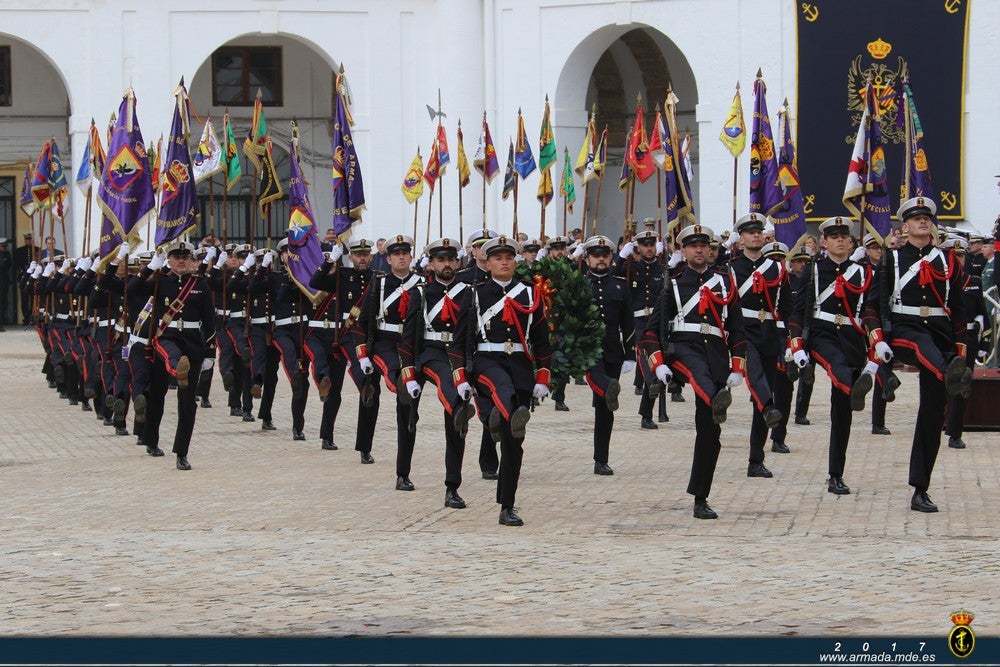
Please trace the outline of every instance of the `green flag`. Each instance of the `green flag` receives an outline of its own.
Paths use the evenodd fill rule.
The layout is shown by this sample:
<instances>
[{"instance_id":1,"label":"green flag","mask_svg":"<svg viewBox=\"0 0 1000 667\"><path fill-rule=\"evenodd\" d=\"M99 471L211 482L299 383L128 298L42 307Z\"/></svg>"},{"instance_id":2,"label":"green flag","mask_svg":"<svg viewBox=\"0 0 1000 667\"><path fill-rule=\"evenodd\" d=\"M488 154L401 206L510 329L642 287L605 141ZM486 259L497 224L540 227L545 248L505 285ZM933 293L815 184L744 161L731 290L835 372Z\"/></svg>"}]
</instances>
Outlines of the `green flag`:
<instances>
[{"instance_id":1,"label":"green flag","mask_svg":"<svg viewBox=\"0 0 1000 667\"><path fill-rule=\"evenodd\" d=\"M563 174L560 186L560 194L565 198L567 206L568 212L573 213L573 204L576 200L575 187L573 177L573 170L570 164L568 149L565 149L565 161Z\"/></svg>"},{"instance_id":2,"label":"green flag","mask_svg":"<svg viewBox=\"0 0 1000 667\"><path fill-rule=\"evenodd\" d=\"M236 185L240 179L242 174L240 159L234 135L228 113L224 116L225 148L223 151L221 161L226 174L227 190L231 190Z\"/></svg>"},{"instance_id":3,"label":"green flag","mask_svg":"<svg viewBox=\"0 0 1000 667\"><path fill-rule=\"evenodd\" d=\"M557 159L557 154L554 142L554 137L550 119L550 109L548 97L546 95L545 105L540 134L539 153L539 159L538 166L541 171L548 169Z\"/></svg>"}]
</instances>

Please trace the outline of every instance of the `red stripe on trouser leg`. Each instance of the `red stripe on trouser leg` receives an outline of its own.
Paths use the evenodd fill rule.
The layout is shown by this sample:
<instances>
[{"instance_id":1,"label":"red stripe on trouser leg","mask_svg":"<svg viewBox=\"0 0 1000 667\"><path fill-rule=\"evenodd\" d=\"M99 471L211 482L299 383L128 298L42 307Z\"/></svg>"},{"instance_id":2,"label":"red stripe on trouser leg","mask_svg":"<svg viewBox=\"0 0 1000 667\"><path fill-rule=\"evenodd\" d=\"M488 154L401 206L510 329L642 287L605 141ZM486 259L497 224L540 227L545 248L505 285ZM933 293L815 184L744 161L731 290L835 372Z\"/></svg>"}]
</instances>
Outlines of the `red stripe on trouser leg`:
<instances>
[{"instance_id":1,"label":"red stripe on trouser leg","mask_svg":"<svg viewBox=\"0 0 1000 667\"><path fill-rule=\"evenodd\" d=\"M839 381L832 370L831 364L817 352L814 350L809 353L824 368L834 387L844 393L850 395L852 388L845 385Z\"/></svg>"},{"instance_id":2,"label":"red stripe on trouser leg","mask_svg":"<svg viewBox=\"0 0 1000 667\"><path fill-rule=\"evenodd\" d=\"M382 374L386 386L391 392L395 393L397 392L397 388L392 382L389 377L389 370L385 361L376 354L372 354L370 357L374 364L378 366Z\"/></svg>"},{"instance_id":3,"label":"red stripe on trouser leg","mask_svg":"<svg viewBox=\"0 0 1000 667\"><path fill-rule=\"evenodd\" d=\"M602 398L605 396L605 391L598 385L592 380L591 373L588 371L585 376L587 382L590 387L594 393L598 396Z\"/></svg>"},{"instance_id":4,"label":"red stripe on trouser leg","mask_svg":"<svg viewBox=\"0 0 1000 667\"><path fill-rule=\"evenodd\" d=\"M487 388L491 395L494 406L498 409L504 420L509 421L510 415L505 408L503 402L500 398L494 384L485 375L481 375L477 378L477 382L482 384Z\"/></svg>"},{"instance_id":5,"label":"red stripe on trouser leg","mask_svg":"<svg viewBox=\"0 0 1000 667\"><path fill-rule=\"evenodd\" d=\"M674 369L684 374L694 390L697 396L706 404L711 405L712 399L698 384L694 379L692 371L679 361L674 360L671 365Z\"/></svg>"},{"instance_id":6,"label":"red stripe on trouser leg","mask_svg":"<svg viewBox=\"0 0 1000 667\"><path fill-rule=\"evenodd\" d=\"M441 388L441 379L434 371L429 368L423 368L422 372L429 377L436 387L439 400L443 406L447 414L451 415L453 411L451 406L448 402Z\"/></svg>"},{"instance_id":7,"label":"red stripe on trouser leg","mask_svg":"<svg viewBox=\"0 0 1000 667\"><path fill-rule=\"evenodd\" d=\"M895 339L892 344L913 350L914 353L920 363L928 370L934 374L937 379L943 381L943 375L940 370L935 367L927 358L922 355L918 346L915 342L902 339Z\"/></svg>"},{"instance_id":8,"label":"red stripe on trouser leg","mask_svg":"<svg viewBox=\"0 0 1000 667\"><path fill-rule=\"evenodd\" d=\"M160 344L158 340L154 344L154 350L163 360L167 371L170 376L176 377L176 370L171 366L170 362L169 353Z\"/></svg>"}]
</instances>

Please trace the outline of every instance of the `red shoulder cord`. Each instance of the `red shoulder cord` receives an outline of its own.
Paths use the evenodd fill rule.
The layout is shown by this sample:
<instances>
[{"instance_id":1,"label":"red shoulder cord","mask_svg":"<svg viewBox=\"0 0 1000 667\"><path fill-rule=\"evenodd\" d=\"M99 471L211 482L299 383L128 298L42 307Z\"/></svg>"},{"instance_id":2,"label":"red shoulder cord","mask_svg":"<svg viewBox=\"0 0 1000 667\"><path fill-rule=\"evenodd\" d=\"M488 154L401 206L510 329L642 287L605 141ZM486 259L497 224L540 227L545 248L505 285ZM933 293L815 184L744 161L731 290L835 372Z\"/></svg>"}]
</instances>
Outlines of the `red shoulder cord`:
<instances>
[{"instance_id":1,"label":"red shoulder cord","mask_svg":"<svg viewBox=\"0 0 1000 667\"><path fill-rule=\"evenodd\" d=\"M936 285L937 281L948 282L954 273L954 257L952 253L948 253L945 272L939 272L934 269L930 262L922 258L919 260L921 264L919 272L919 284L922 286L930 286L938 302L950 317L951 312L938 291Z\"/></svg>"},{"instance_id":2,"label":"red shoulder cord","mask_svg":"<svg viewBox=\"0 0 1000 667\"><path fill-rule=\"evenodd\" d=\"M773 281L769 281L764 278L762 274L755 270L752 274L752 291L756 294L762 294L768 310L776 322L779 320L771 295L771 290L781 285L786 276L785 268L781 264L777 263L778 267L778 273L776 277Z\"/></svg>"},{"instance_id":3,"label":"red shoulder cord","mask_svg":"<svg viewBox=\"0 0 1000 667\"><path fill-rule=\"evenodd\" d=\"M543 305L545 296L542 284L539 280L540 276L536 276L533 288L533 304L529 306L523 305L516 300L506 295L504 297L504 306L502 312L502 321L507 324L513 326L517 332L520 341L529 360L534 361L534 357L529 352L525 332L522 327L518 313L526 315L537 312L541 307L544 313Z\"/></svg>"},{"instance_id":4,"label":"red shoulder cord","mask_svg":"<svg viewBox=\"0 0 1000 667\"><path fill-rule=\"evenodd\" d=\"M459 308L455 302L450 297L446 291L443 297L443 305L441 310L440 319L443 322L450 322L457 323L458 320Z\"/></svg>"},{"instance_id":5,"label":"red shoulder cord","mask_svg":"<svg viewBox=\"0 0 1000 667\"><path fill-rule=\"evenodd\" d=\"M847 297L848 292L855 295L862 295L868 288L872 279L873 271L870 265L865 265L865 276L861 285L855 285L845 279L842 274L838 274L835 280L834 295L840 299L844 309L853 327L862 335L866 335L865 331L858 323L855 318Z\"/></svg>"},{"instance_id":6,"label":"red shoulder cord","mask_svg":"<svg viewBox=\"0 0 1000 667\"><path fill-rule=\"evenodd\" d=\"M728 296L724 298L716 293L706 285L702 285L699 291L700 299L699 297L698 314L703 315L707 312L711 312L714 320L722 333L724 343L727 338L725 328L717 306L728 306L732 304L738 292L735 279L729 274L730 288Z\"/></svg>"},{"instance_id":7,"label":"red shoulder cord","mask_svg":"<svg viewBox=\"0 0 1000 667\"><path fill-rule=\"evenodd\" d=\"M410 294L409 290L403 290L400 297L399 302L398 308L399 316L401 320L405 320L406 314L407 313L410 300Z\"/></svg>"}]
</instances>

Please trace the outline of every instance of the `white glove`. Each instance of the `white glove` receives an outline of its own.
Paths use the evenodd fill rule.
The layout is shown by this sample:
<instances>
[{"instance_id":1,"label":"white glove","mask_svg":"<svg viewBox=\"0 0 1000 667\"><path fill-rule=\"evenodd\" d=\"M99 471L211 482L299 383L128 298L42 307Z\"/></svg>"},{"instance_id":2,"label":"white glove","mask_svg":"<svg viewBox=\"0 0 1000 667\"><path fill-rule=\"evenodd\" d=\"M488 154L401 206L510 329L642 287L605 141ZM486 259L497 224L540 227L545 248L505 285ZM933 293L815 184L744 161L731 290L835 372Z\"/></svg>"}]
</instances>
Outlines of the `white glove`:
<instances>
[{"instance_id":1,"label":"white glove","mask_svg":"<svg viewBox=\"0 0 1000 667\"><path fill-rule=\"evenodd\" d=\"M37 265L34 270L32 274L32 278L38 280L43 274L45 269L41 265Z\"/></svg>"},{"instance_id":2,"label":"white glove","mask_svg":"<svg viewBox=\"0 0 1000 667\"><path fill-rule=\"evenodd\" d=\"M658 380L664 384L668 383L672 376L672 372L668 366L664 364L661 364L656 367L654 372Z\"/></svg>"},{"instance_id":3,"label":"white glove","mask_svg":"<svg viewBox=\"0 0 1000 667\"><path fill-rule=\"evenodd\" d=\"M374 367L371 361L368 357L359 358L359 365L365 375L371 375L374 371Z\"/></svg>"},{"instance_id":4,"label":"white glove","mask_svg":"<svg viewBox=\"0 0 1000 667\"><path fill-rule=\"evenodd\" d=\"M794 359L792 351L790 347L786 347L784 355L784 363L791 363Z\"/></svg>"},{"instance_id":5,"label":"white glove","mask_svg":"<svg viewBox=\"0 0 1000 667\"><path fill-rule=\"evenodd\" d=\"M201 365L201 371L208 371L213 367L215 359L207 356L203 361Z\"/></svg>"},{"instance_id":6,"label":"white glove","mask_svg":"<svg viewBox=\"0 0 1000 667\"><path fill-rule=\"evenodd\" d=\"M547 254L547 249L545 248L541 248L536 256L537 259L541 259L545 257Z\"/></svg>"},{"instance_id":7,"label":"white glove","mask_svg":"<svg viewBox=\"0 0 1000 667\"><path fill-rule=\"evenodd\" d=\"M534 386L533 393L534 398L541 399L548 395L549 391L548 387L543 384L537 384L537 382Z\"/></svg>"},{"instance_id":8,"label":"white glove","mask_svg":"<svg viewBox=\"0 0 1000 667\"><path fill-rule=\"evenodd\" d=\"M973 322L979 324L980 337L982 337L982 334L985 329L985 321L983 315L979 314L981 315L977 315L973 318Z\"/></svg>"},{"instance_id":9,"label":"white glove","mask_svg":"<svg viewBox=\"0 0 1000 667\"><path fill-rule=\"evenodd\" d=\"M630 374L634 371L636 363L634 360L625 360L622 364L620 374L626 376Z\"/></svg>"},{"instance_id":10,"label":"white glove","mask_svg":"<svg viewBox=\"0 0 1000 667\"><path fill-rule=\"evenodd\" d=\"M48 262L45 266L42 272L42 277L47 278L51 276L55 271L56 267L53 262Z\"/></svg>"},{"instance_id":11,"label":"white glove","mask_svg":"<svg viewBox=\"0 0 1000 667\"><path fill-rule=\"evenodd\" d=\"M883 341L879 341L875 346L876 355L885 363L889 362L893 358L894 354L890 346Z\"/></svg>"},{"instance_id":12,"label":"white glove","mask_svg":"<svg viewBox=\"0 0 1000 667\"><path fill-rule=\"evenodd\" d=\"M464 247L460 248L459 249L457 255L459 259L464 259L467 255L467 253Z\"/></svg>"},{"instance_id":13,"label":"white glove","mask_svg":"<svg viewBox=\"0 0 1000 667\"><path fill-rule=\"evenodd\" d=\"M795 363L799 368L804 368L809 362L809 356L804 350L798 350L793 353L792 357Z\"/></svg>"},{"instance_id":14,"label":"white glove","mask_svg":"<svg viewBox=\"0 0 1000 667\"><path fill-rule=\"evenodd\" d=\"M673 268L683 261L683 256L680 250L676 249L672 254L668 262L668 267Z\"/></svg>"},{"instance_id":15,"label":"white glove","mask_svg":"<svg viewBox=\"0 0 1000 667\"><path fill-rule=\"evenodd\" d=\"M571 254L571 259L578 259L583 256L585 251L582 244L578 244Z\"/></svg>"},{"instance_id":16,"label":"white glove","mask_svg":"<svg viewBox=\"0 0 1000 667\"><path fill-rule=\"evenodd\" d=\"M162 253L158 253L153 256L148 265L148 267L151 271L155 272L161 269L165 265L166 261L166 255Z\"/></svg>"},{"instance_id":17,"label":"white glove","mask_svg":"<svg viewBox=\"0 0 1000 667\"><path fill-rule=\"evenodd\" d=\"M624 244L619 253L619 255L622 259L626 259L632 255L634 248L634 242L630 241Z\"/></svg>"},{"instance_id":18,"label":"white glove","mask_svg":"<svg viewBox=\"0 0 1000 667\"><path fill-rule=\"evenodd\" d=\"M33 275L35 270L38 266L37 261L32 260L26 270L25 275Z\"/></svg>"},{"instance_id":19,"label":"white glove","mask_svg":"<svg viewBox=\"0 0 1000 667\"><path fill-rule=\"evenodd\" d=\"M240 270L246 273L255 266L256 262L256 258L254 254L250 253L247 257L242 265L241 264Z\"/></svg>"},{"instance_id":20,"label":"white glove","mask_svg":"<svg viewBox=\"0 0 1000 667\"><path fill-rule=\"evenodd\" d=\"M428 265L430 260L429 257L425 257L420 260L420 268L425 270Z\"/></svg>"},{"instance_id":21,"label":"white glove","mask_svg":"<svg viewBox=\"0 0 1000 667\"><path fill-rule=\"evenodd\" d=\"M869 360L862 371L863 374L868 374L874 376L877 372L879 368L879 364L877 362Z\"/></svg>"},{"instance_id":22,"label":"white glove","mask_svg":"<svg viewBox=\"0 0 1000 667\"><path fill-rule=\"evenodd\" d=\"M343 249L339 243L333 246L332 250L326 253L326 261L330 263L336 263L343 255Z\"/></svg>"},{"instance_id":23,"label":"white glove","mask_svg":"<svg viewBox=\"0 0 1000 667\"><path fill-rule=\"evenodd\" d=\"M856 262L860 260L865 257L866 252L864 246L860 246L850 255L849 259Z\"/></svg>"},{"instance_id":24,"label":"white glove","mask_svg":"<svg viewBox=\"0 0 1000 667\"><path fill-rule=\"evenodd\" d=\"M93 260L89 257L83 257L77 265L78 269L85 272L89 270L93 264Z\"/></svg>"},{"instance_id":25,"label":"white glove","mask_svg":"<svg viewBox=\"0 0 1000 667\"><path fill-rule=\"evenodd\" d=\"M984 362L987 356L987 351L982 349L980 349L977 353L977 360L980 362Z\"/></svg>"},{"instance_id":26,"label":"white glove","mask_svg":"<svg viewBox=\"0 0 1000 667\"><path fill-rule=\"evenodd\" d=\"M261 263L261 267L265 268L269 267L272 263L274 258L273 254L269 251L270 252L265 253L262 259Z\"/></svg>"},{"instance_id":27,"label":"white glove","mask_svg":"<svg viewBox=\"0 0 1000 667\"><path fill-rule=\"evenodd\" d=\"M457 392L464 402L464 400L469 400L472 394L472 388L468 382L461 382L456 388Z\"/></svg>"},{"instance_id":28,"label":"white glove","mask_svg":"<svg viewBox=\"0 0 1000 667\"><path fill-rule=\"evenodd\" d=\"M742 374L735 372L731 372L727 378L726 383L728 387L737 387L742 384L744 379Z\"/></svg>"},{"instance_id":29,"label":"white glove","mask_svg":"<svg viewBox=\"0 0 1000 667\"><path fill-rule=\"evenodd\" d=\"M419 383L414 380L410 380L406 382L406 390L410 397L415 399L420 396L421 390Z\"/></svg>"},{"instance_id":30,"label":"white glove","mask_svg":"<svg viewBox=\"0 0 1000 667\"><path fill-rule=\"evenodd\" d=\"M229 257L227 252L223 251L219 255L218 259L214 267L221 270L225 265Z\"/></svg>"},{"instance_id":31,"label":"white glove","mask_svg":"<svg viewBox=\"0 0 1000 667\"><path fill-rule=\"evenodd\" d=\"M217 250L215 246L210 246L207 250L205 256L201 262L207 265L212 263L216 256Z\"/></svg>"},{"instance_id":32,"label":"white glove","mask_svg":"<svg viewBox=\"0 0 1000 667\"><path fill-rule=\"evenodd\" d=\"M129 243L122 243L119 248L116 257L116 264L127 258L129 253Z\"/></svg>"},{"instance_id":33,"label":"white glove","mask_svg":"<svg viewBox=\"0 0 1000 667\"><path fill-rule=\"evenodd\" d=\"M68 258L63 261L62 265L59 269L59 272L65 275L69 273L73 269L74 265L73 261Z\"/></svg>"},{"instance_id":34,"label":"white glove","mask_svg":"<svg viewBox=\"0 0 1000 667\"><path fill-rule=\"evenodd\" d=\"M656 244L656 253L657 255L661 255L664 251L664 245L662 241L657 241Z\"/></svg>"}]
</instances>

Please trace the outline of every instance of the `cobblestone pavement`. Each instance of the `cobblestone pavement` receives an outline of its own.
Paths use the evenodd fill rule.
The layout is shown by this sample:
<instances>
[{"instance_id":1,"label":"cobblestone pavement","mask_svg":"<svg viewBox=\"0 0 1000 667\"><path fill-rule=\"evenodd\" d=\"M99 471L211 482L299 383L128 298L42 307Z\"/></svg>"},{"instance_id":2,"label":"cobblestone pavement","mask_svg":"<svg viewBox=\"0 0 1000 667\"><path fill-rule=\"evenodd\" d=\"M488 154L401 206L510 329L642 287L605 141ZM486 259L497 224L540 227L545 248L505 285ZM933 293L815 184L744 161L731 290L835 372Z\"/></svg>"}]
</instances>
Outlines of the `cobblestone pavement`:
<instances>
[{"instance_id":1,"label":"cobblestone pavement","mask_svg":"<svg viewBox=\"0 0 1000 667\"><path fill-rule=\"evenodd\" d=\"M930 516L908 510L907 464L916 398L916 375L904 374L898 401L889 406L890 437L871 436L868 411L857 414L845 478L854 493L839 498L825 491L829 383L818 378L808 427L790 425L790 454L766 454L775 479L749 479L745 475L750 414L747 390L739 389L727 423L711 503L720 514L718 521L695 521L685 491L693 443L693 402L667 404L672 420L657 431L640 430L630 385L624 393L612 445L613 478L592 475L590 394L586 387L568 387L569 413L556 413L546 400L529 424L518 505L525 527L498 527L494 483L479 478L477 425L472 432L461 490L469 509L444 509L442 416L437 401L424 400L410 493L394 491L394 421L387 410L379 420L374 465L361 465L352 444L357 398L349 381L336 435L339 451L321 451L318 436L320 404L314 391L307 412L306 442L292 442L286 383L279 388L273 433L229 416L217 377L211 410L199 409L189 472L177 471L169 451L175 410L169 397L162 439L168 456L156 459L56 396L39 375L41 352L33 332L0 333L0 378L5 405L0 415L0 635L184 635L687 636L713 634L762 636L947 635L956 608L974 612L976 634L995 637L1000 629L998 537L1000 436L969 432L967 450L941 449L930 494L943 510Z\"/></svg>"}]
</instances>

